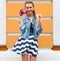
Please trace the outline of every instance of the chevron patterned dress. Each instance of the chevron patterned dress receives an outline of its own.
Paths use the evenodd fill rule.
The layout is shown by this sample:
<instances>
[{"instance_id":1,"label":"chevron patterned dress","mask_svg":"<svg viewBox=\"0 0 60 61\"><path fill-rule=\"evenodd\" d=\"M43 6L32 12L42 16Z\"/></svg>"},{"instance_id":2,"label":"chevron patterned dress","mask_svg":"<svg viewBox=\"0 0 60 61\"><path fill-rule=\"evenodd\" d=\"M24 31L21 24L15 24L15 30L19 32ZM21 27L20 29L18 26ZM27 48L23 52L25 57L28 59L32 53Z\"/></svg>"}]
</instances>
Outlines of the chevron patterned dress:
<instances>
[{"instance_id":1,"label":"chevron patterned dress","mask_svg":"<svg viewBox=\"0 0 60 61\"><path fill-rule=\"evenodd\" d=\"M11 50L14 52L16 52L18 54L26 54L34 56L37 56L38 52L38 43L37 39L35 39L33 34L30 34L29 38L27 39L23 39L25 38L20 37ZM32 31L30 32L34 33ZM32 28L30 29L32 30Z\"/></svg>"}]
</instances>

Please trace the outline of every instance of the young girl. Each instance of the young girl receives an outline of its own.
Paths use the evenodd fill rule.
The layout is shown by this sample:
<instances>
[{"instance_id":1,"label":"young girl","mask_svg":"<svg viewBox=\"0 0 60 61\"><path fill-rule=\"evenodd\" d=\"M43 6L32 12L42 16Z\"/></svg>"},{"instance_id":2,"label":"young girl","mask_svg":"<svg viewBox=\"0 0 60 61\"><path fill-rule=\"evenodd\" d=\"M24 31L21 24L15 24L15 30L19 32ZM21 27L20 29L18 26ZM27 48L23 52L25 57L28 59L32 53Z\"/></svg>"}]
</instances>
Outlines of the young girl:
<instances>
[{"instance_id":1,"label":"young girl","mask_svg":"<svg viewBox=\"0 0 60 61\"><path fill-rule=\"evenodd\" d=\"M20 29L22 32L21 36L16 43L12 49L12 51L16 52L17 54L21 54L22 58L22 61L28 61L28 54L30 57L30 61L36 61L36 59L38 52L38 42L37 38L40 33L41 33L40 24L38 23L36 23L36 17L34 9L34 3L32 1L29 1L25 2L26 15L23 17L23 21L22 19L21 22L20 26L21 24ZM23 22L23 23L22 24L22 22Z\"/></svg>"}]
</instances>

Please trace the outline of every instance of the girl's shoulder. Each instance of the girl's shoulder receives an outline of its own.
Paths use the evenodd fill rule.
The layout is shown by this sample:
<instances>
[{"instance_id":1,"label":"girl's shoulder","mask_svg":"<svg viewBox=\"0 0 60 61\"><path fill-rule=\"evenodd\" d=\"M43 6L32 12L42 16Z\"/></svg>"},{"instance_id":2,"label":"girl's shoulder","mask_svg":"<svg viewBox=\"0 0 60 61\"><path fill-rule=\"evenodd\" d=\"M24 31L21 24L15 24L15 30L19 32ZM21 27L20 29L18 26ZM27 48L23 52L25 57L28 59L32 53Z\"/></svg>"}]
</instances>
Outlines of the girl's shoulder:
<instances>
[{"instance_id":1,"label":"girl's shoulder","mask_svg":"<svg viewBox=\"0 0 60 61\"><path fill-rule=\"evenodd\" d=\"M23 19L26 19L27 17L27 15L25 15L24 14Z\"/></svg>"}]
</instances>

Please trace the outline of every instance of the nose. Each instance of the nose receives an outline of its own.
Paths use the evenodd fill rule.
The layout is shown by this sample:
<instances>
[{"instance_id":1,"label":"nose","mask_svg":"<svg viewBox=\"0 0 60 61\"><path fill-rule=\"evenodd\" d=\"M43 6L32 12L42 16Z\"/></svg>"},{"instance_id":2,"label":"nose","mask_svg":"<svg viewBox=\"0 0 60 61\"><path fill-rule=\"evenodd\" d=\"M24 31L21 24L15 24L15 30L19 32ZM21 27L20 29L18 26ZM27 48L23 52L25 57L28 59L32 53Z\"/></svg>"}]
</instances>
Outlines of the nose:
<instances>
[{"instance_id":1,"label":"nose","mask_svg":"<svg viewBox=\"0 0 60 61\"><path fill-rule=\"evenodd\" d=\"M32 9L28 8L28 12L29 11Z\"/></svg>"}]
</instances>

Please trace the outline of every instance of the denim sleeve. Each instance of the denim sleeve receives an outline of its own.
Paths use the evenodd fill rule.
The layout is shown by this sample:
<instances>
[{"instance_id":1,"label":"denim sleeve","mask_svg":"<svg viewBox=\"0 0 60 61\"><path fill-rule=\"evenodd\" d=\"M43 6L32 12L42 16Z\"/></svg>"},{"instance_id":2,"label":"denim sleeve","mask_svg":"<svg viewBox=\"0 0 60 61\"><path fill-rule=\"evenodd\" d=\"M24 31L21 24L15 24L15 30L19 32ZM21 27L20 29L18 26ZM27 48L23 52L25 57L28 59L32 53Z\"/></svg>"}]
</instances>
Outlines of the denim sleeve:
<instances>
[{"instance_id":1,"label":"denim sleeve","mask_svg":"<svg viewBox=\"0 0 60 61\"><path fill-rule=\"evenodd\" d=\"M20 26L20 30L23 31L25 30L25 26L23 25L24 26Z\"/></svg>"}]
</instances>

